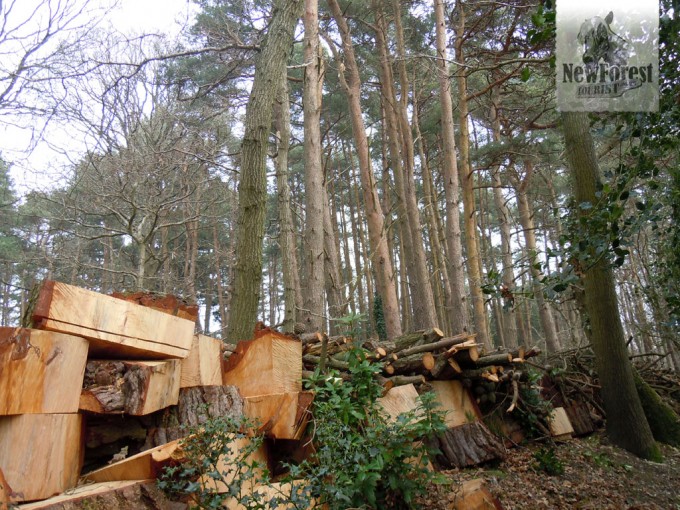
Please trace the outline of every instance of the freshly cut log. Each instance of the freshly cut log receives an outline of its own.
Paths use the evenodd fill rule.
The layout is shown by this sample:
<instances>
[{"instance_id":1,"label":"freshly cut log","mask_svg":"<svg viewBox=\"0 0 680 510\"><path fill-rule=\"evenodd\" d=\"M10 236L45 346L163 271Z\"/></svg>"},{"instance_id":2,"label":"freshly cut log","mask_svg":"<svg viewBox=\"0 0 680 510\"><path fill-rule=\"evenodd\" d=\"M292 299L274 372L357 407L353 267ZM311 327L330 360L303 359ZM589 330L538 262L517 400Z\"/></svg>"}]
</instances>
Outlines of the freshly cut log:
<instances>
[{"instance_id":1,"label":"freshly cut log","mask_svg":"<svg viewBox=\"0 0 680 510\"><path fill-rule=\"evenodd\" d=\"M173 295L165 295L146 292L125 293L115 292L110 296L153 309L191 321L195 323L198 319L198 306L195 304L190 304L186 301Z\"/></svg>"},{"instance_id":2,"label":"freshly cut log","mask_svg":"<svg viewBox=\"0 0 680 510\"><path fill-rule=\"evenodd\" d=\"M418 406L418 392L413 384L406 384L408 385L396 386L391 389L382 397L377 399L377 403L384 409L391 421L396 421L399 415L403 413L415 410Z\"/></svg>"},{"instance_id":3,"label":"freshly cut log","mask_svg":"<svg viewBox=\"0 0 680 510\"><path fill-rule=\"evenodd\" d=\"M244 415L260 423L260 430L264 432L266 436L278 439L300 439L304 433L305 429L310 417L310 409L314 396L314 392L307 392L285 393L245 397L244 402Z\"/></svg>"},{"instance_id":4,"label":"freshly cut log","mask_svg":"<svg viewBox=\"0 0 680 510\"><path fill-rule=\"evenodd\" d=\"M454 346L468 344L471 340L473 345L476 334L470 334L466 333L450 337L446 337L434 342L412 347L399 351L399 357L404 357L423 352L433 352L442 349L449 349Z\"/></svg>"},{"instance_id":5,"label":"freshly cut log","mask_svg":"<svg viewBox=\"0 0 680 510\"><path fill-rule=\"evenodd\" d=\"M193 338L195 324L191 321L116 298L62 283L48 280L42 284L31 316L35 328L82 336L90 341L90 357L148 359L183 358L187 357Z\"/></svg>"},{"instance_id":6,"label":"freshly cut log","mask_svg":"<svg viewBox=\"0 0 680 510\"><path fill-rule=\"evenodd\" d=\"M238 342L236 351L223 363L223 384L237 386L242 396L246 397L264 395L276 393L293 393L302 391L302 345L298 340L270 330L265 330L256 334L255 338L251 340Z\"/></svg>"},{"instance_id":7,"label":"freshly cut log","mask_svg":"<svg viewBox=\"0 0 680 510\"><path fill-rule=\"evenodd\" d=\"M462 366L467 366L469 367L476 366L476 363L480 356L479 349L473 346L468 348L457 351L454 356L457 362Z\"/></svg>"},{"instance_id":8,"label":"freshly cut log","mask_svg":"<svg viewBox=\"0 0 680 510\"><path fill-rule=\"evenodd\" d=\"M512 362L513 358L511 354L507 352L502 352L500 353L496 353L480 356L476 361L476 365L479 367L485 367L495 365L507 364Z\"/></svg>"},{"instance_id":9,"label":"freshly cut log","mask_svg":"<svg viewBox=\"0 0 680 510\"><path fill-rule=\"evenodd\" d=\"M179 439L160 446L137 454L81 476L83 481L98 482L105 482L133 480L155 479L161 474L164 467L184 460L184 455L181 448Z\"/></svg>"},{"instance_id":10,"label":"freshly cut log","mask_svg":"<svg viewBox=\"0 0 680 510\"><path fill-rule=\"evenodd\" d=\"M548 419L549 426L552 437L556 440L562 440L571 439L574 433L574 430L567 414L563 407L555 407L552 411Z\"/></svg>"},{"instance_id":11,"label":"freshly cut log","mask_svg":"<svg viewBox=\"0 0 680 510\"><path fill-rule=\"evenodd\" d=\"M452 510L504 510L499 500L486 488L484 480L479 478L463 482L461 486L453 489L454 499L449 509Z\"/></svg>"},{"instance_id":12,"label":"freshly cut log","mask_svg":"<svg viewBox=\"0 0 680 510\"><path fill-rule=\"evenodd\" d=\"M437 401L446 412L445 423L448 427L455 427L468 423L472 420L479 420L482 416L478 407L470 395L468 390L464 388L461 382L457 380L451 380L449 381L432 381L429 383L435 393Z\"/></svg>"},{"instance_id":13,"label":"freshly cut log","mask_svg":"<svg viewBox=\"0 0 680 510\"><path fill-rule=\"evenodd\" d=\"M222 356L221 354L222 344L221 340L200 334L194 336L188 357L182 360L180 387L182 388L200 386L213 386L222 384Z\"/></svg>"},{"instance_id":14,"label":"freshly cut log","mask_svg":"<svg viewBox=\"0 0 680 510\"><path fill-rule=\"evenodd\" d=\"M80 414L26 414L13 416L0 417L0 467L11 490L10 501L17 502L45 499L75 486L82 466L83 448L83 420Z\"/></svg>"},{"instance_id":15,"label":"freshly cut log","mask_svg":"<svg viewBox=\"0 0 680 510\"><path fill-rule=\"evenodd\" d=\"M187 435L189 429L198 427L209 419L218 417L238 419L244 415L244 402L236 386L211 386L186 388L180 389L179 402L177 406L173 406L163 411L158 424L150 429L148 433L145 448L155 447Z\"/></svg>"},{"instance_id":16,"label":"freshly cut log","mask_svg":"<svg viewBox=\"0 0 680 510\"><path fill-rule=\"evenodd\" d=\"M461 468L479 464L496 459L503 459L505 455L505 450L503 446L481 421L475 421L449 429L435 439L441 452L436 458L437 462L445 468Z\"/></svg>"},{"instance_id":17,"label":"freshly cut log","mask_svg":"<svg viewBox=\"0 0 680 510\"><path fill-rule=\"evenodd\" d=\"M123 361L91 360L87 363L84 388L80 397L80 410L102 414L116 414L125 413L137 416L148 414L172 405L177 404L179 395L181 364L180 360L152 361Z\"/></svg>"},{"instance_id":18,"label":"freshly cut log","mask_svg":"<svg viewBox=\"0 0 680 510\"><path fill-rule=\"evenodd\" d=\"M167 510L172 508L172 503L156 485L155 480L131 480L125 481L102 482L80 486L63 494L41 501L17 506L22 510L84 510L91 509L124 510L134 509L147 510Z\"/></svg>"},{"instance_id":19,"label":"freshly cut log","mask_svg":"<svg viewBox=\"0 0 680 510\"><path fill-rule=\"evenodd\" d=\"M88 344L85 339L65 334L31 329L0 327L0 415L70 413L78 413L78 399L82 385L88 349Z\"/></svg>"}]
</instances>

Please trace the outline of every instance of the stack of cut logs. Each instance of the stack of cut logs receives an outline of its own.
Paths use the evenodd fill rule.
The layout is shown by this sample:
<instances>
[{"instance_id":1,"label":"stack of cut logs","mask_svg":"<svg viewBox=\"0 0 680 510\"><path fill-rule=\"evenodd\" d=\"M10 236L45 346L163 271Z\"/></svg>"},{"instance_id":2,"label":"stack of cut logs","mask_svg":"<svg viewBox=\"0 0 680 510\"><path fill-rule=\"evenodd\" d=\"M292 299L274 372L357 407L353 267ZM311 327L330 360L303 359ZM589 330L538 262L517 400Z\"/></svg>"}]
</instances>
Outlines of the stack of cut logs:
<instances>
[{"instance_id":1,"label":"stack of cut logs","mask_svg":"<svg viewBox=\"0 0 680 510\"><path fill-rule=\"evenodd\" d=\"M264 328L257 331L253 339L230 346L207 336L194 334L197 309L172 298L145 295L107 296L58 282L44 281L30 310L31 328L0 328L0 509L19 503L24 509L109 508L167 508L168 502L153 484L165 466L183 462L182 441L189 427L196 427L212 416L245 416L257 421L268 440L252 456L273 473L279 448L291 452L310 442L304 435L314 394L302 390L302 377L324 360L326 366L347 371L346 355L352 339L315 333L292 337ZM480 356L473 334L445 337L438 329L432 329L381 343L364 343L367 357L381 366L380 380L386 389L380 403L391 418L414 408L419 392L432 390L445 411L449 431L437 440L442 456L436 460L439 465L464 467L504 456L504 445L483 424L474 388L486 382L517 384L524 360L538 352L519 350ZM452 508L499 508L480 505L474 501L494 499L479 484L467 487ZM212 481L214 490L227 490L225 483ZM271 489L271 485L253 488L261 493ZM236 502L229 502L226 508L240 508ZM235 443L235 452L244 446Z\"/></svg>"}]
</instances>

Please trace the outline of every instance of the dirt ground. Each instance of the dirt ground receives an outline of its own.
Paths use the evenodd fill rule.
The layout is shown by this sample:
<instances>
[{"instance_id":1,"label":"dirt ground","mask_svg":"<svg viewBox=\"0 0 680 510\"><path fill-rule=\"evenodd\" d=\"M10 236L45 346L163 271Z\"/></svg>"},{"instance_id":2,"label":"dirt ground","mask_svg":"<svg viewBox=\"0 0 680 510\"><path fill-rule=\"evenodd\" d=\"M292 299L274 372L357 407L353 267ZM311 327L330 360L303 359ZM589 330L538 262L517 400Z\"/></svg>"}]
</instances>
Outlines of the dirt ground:
<instances>
[{"instance_id":1,"label":"dirt ground","mask_svg":"<svg viewBox=\"0 0 680 510\"><path fill-rule=\"evenodd\" d=\"M655 463L642 460L610 444L603 433L596 433L586 438L574 439L552 446L546 443L529 443L509 450L505 461L479 468L444 472L454 485L462 481L480 477L486 480L488 489L498 498L505 510L522 509L539 510L556 509L603 510L607 509L644 510L663 510L680 509L680 450L661 445L664 456L664 463ZM423 507L438 510L451 508L450 504L452 487L444 484L434 489L423 503ZM560 465L564 471L560 474L549 474L545 471L560 471Z\"/></svg>"}]
</instances>

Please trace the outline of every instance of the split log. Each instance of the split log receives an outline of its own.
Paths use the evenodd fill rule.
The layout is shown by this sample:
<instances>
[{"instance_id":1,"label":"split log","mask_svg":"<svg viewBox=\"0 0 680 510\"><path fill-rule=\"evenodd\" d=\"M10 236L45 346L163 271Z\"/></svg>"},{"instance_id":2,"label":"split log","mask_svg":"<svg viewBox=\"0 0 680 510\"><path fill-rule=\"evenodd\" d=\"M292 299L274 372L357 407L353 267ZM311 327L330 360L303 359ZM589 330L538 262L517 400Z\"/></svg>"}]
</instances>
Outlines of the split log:
<instances>
[{"instance_id":1,"label":"split log","mask_svg":"<svg viewBox=\"0 0 680 510\"><path fill-rule=\"evenodd\" d=\"M199 310L198 305L189 303L189 302L176 296L159 294L148 292L140 292L128 293L114 292L110 295L116 298L160 311L175 316L188 320L194 323L198 320L198 314Z\"/></svg>"},{"instance_id":2,"label":"split log","mask_svg":"<svg viewBox=\"0 0 680 510\"><path fill-rule=\"evenodd\" d=\"M24 510L86 510L91 509L128 510L132 508L143 510L164 510L185 508L185 505L171 502L156 485L155 480L131 480L123 481L105 482L83 485L60 495L38 502L21 505L17 509Z\"/></svg>"},{"instance_id":3,"label":"split log","mask_svg":"<svg viewBox=\"0 0 680 510\"><path fill-rule=\"evenodd\" d=\"M223 384L237 386L243 397L265 395L275 393L293 393L302 391L302 345L298 340L270 330L264 330L256 335L253 340L239 342L236 350L223 365Z\"/></svg>"},{"instance_id":4,"label":"split log","mask_svg":"<svg viewBox=\"0 0 680 510\"><path fill-rule=\"evenodd\" d=\"M166 444L145 451L83 475L83 481L98 482L106 482L132 480L155 479L161 474L164 467L182 462L185 458L181 448L181 440L179 439Z\"/></svg>"},{"instance_id":5,"label":"split log","mask_svg":"<svg viewBox=\"0 0 680 510\"><path fill-rule=\"evenodd\" d=\"M470 395L468 390L464 388L461 382L453 380L451 381L429 381L432 388L435 393L437 402L441 405L442 410L446 412L445 419L445 423L449 428L454 427L468 423L472 420L479 420L482 416L478 407Z\"/></svg>"},{"instance_id":6,"label":"split log","mask_svg":"<svg viewBox=\"0 0 680 510\"><path fill-rule=\"evenodd\" d=\"M114 414L125 413L133 415L145 415L177 403L179 394L181 364L179 360L156 361L118 361L92 360L87 363L84 388L80 398L80 409L99 414Z\"/></svg>"},{"instance_id":7,"label":"split log","mask_svg":"<svg viewBox=\"0 0 680 510\"><path fill-rule=\"evenodd\" d=\"M244 415L254 420L260 424L259 429L268 437L279 439L301 439L311 415L310 409L314 396L314 392L285 393L246 397L244 401Z\"/></svg>"},{"instance_id":8,"label":"split log","mask_svg":"<svg viewBox=\"0 0 680 510\"><path fill-rule=\"evenodd\" d=\"M90 357L109 358L157 359L172 358L185 358L188 354L193 338L195 324L191 321L170 315L156 310L80 288L49 280L43 283L31 315L35 328L82 336L90 341Z\"/></svg>"},{"instance_id":9,"label":"split log","mask_svg":"<svg viewBox=\"0 0 680 510\"><path fill-rule=\"evenodd\" d=\"M88 342L82 338L59 333L21 328L0 327L0 415L70 413L77 413L79 397L84 375L88 349Z\"/></svg>"},{"instance_id":10,"label":"split log","mask_svg":"<svg viewBox=\"0 0 680 510\"><path fill-rule=\"evenodd\" d=\"M449 506L449 510L504 510L499 500L486 488L484 479L479 478L463 482L461 486L453 489L454 498L451 506Z\"/></svg>"},{"instance_id":11,"label":"split log","mask_svg":"<svg viewBox=\"0 0 680 510\"><path fill-rule=\"evenodd\" d=\"M383 397L376 399L377 404L385 411L392 422L396 422L400 414L409 412L415 410L418 405L418 393L413 384L409 384L391 388Z\"/></svg>"},{"instance_id":12,"label":"split log","mask_svg":"<svg viewBox=\"0 0 680 510\"><path fill-rule=\"evenodd\" d=\"M75 486L82 466L83 446L83 416L76 414L25 414L13 416L0 417L0 464L7 482L12 491L9 501L16 502L44 499L63 492Z\"/></svg>"},{"instance_id":13,"label":"split log","mask_svg":"<svg viewBox=\"0 0 680 510\"><path fill-rule=\"evenodd\" d=\"M182 360L181 371L180 388L199 386L210 386L222 384L222 354L221 356L222 342L218 339L213 338L200 334L194 336L188 357Z\"/></svg>"},{"instance_id":14,"label":"split log","mask_svg":"<svg viewBox=\"0 0 680 510\"><path fill-rule=\"evenodd\" d=\"M179 394L178 405L166 409L158 414L158 422L149 429L144 447L146 449L158 446L187 435L189 429L198 427L209 419L218 417L238 419L244 415L244 402L236 386L214 386L194 387L181 389Z\"/></svg>"},{"instance_id":15,"label":"split log","mask_svg":"<svg viewBox=\"0 0 680 510\"><path fill-rule=\"evenodd\" d=\"M479 464L496 459L502 459L506 456L504 447L482 422L474 421L449 429L437 438L440 453L436 458L438 463L446 468L462 468Z\"/></svg>"}]
</instances>

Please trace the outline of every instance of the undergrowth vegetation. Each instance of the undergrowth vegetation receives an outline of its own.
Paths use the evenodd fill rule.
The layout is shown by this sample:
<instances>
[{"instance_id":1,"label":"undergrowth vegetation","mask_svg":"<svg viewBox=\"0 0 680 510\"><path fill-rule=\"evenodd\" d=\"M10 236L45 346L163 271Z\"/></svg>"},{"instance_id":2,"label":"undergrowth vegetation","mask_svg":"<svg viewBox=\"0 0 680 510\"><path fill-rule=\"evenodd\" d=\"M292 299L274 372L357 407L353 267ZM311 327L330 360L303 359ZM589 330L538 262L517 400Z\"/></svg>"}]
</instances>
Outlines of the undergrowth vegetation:
<instances>
[{"instance_id":1,"label":"undergrowth vegetation","mask_svg":"<svg viewBox=\"0 0 680 510\"><path fill-rule=\"evenodd\" d=\"M252 488L271 485L267 467L256 460L254 455L264 439L257 435L255 423L219 417L190 430L182 448L186 461L165 469L158 485L171 497L187 501L192 508L210 509L219 508L230 499L250 510L272 508L285 504L287 508L306 509L315 504L327 504L330 510L343 510L347 508L384 509L402 509L417 508L417 498L425 493L429 484L438 481L438 475L429 468L429 438L445 431L444 412L438 409L432 392L421 395L416 409L390 421L378 402L384 390L374 376L379 369L369 362L360 348L347 352L350 376L343 379L338 372L316 373L304 383L316 393L309 433L314 449L312 456L300 463L287 465L288 475L282 479L278 494L273 496L270 491L257 491ZM222 488L218 493L215 489L217 483Z\"/></svg>"}]
</instances>

